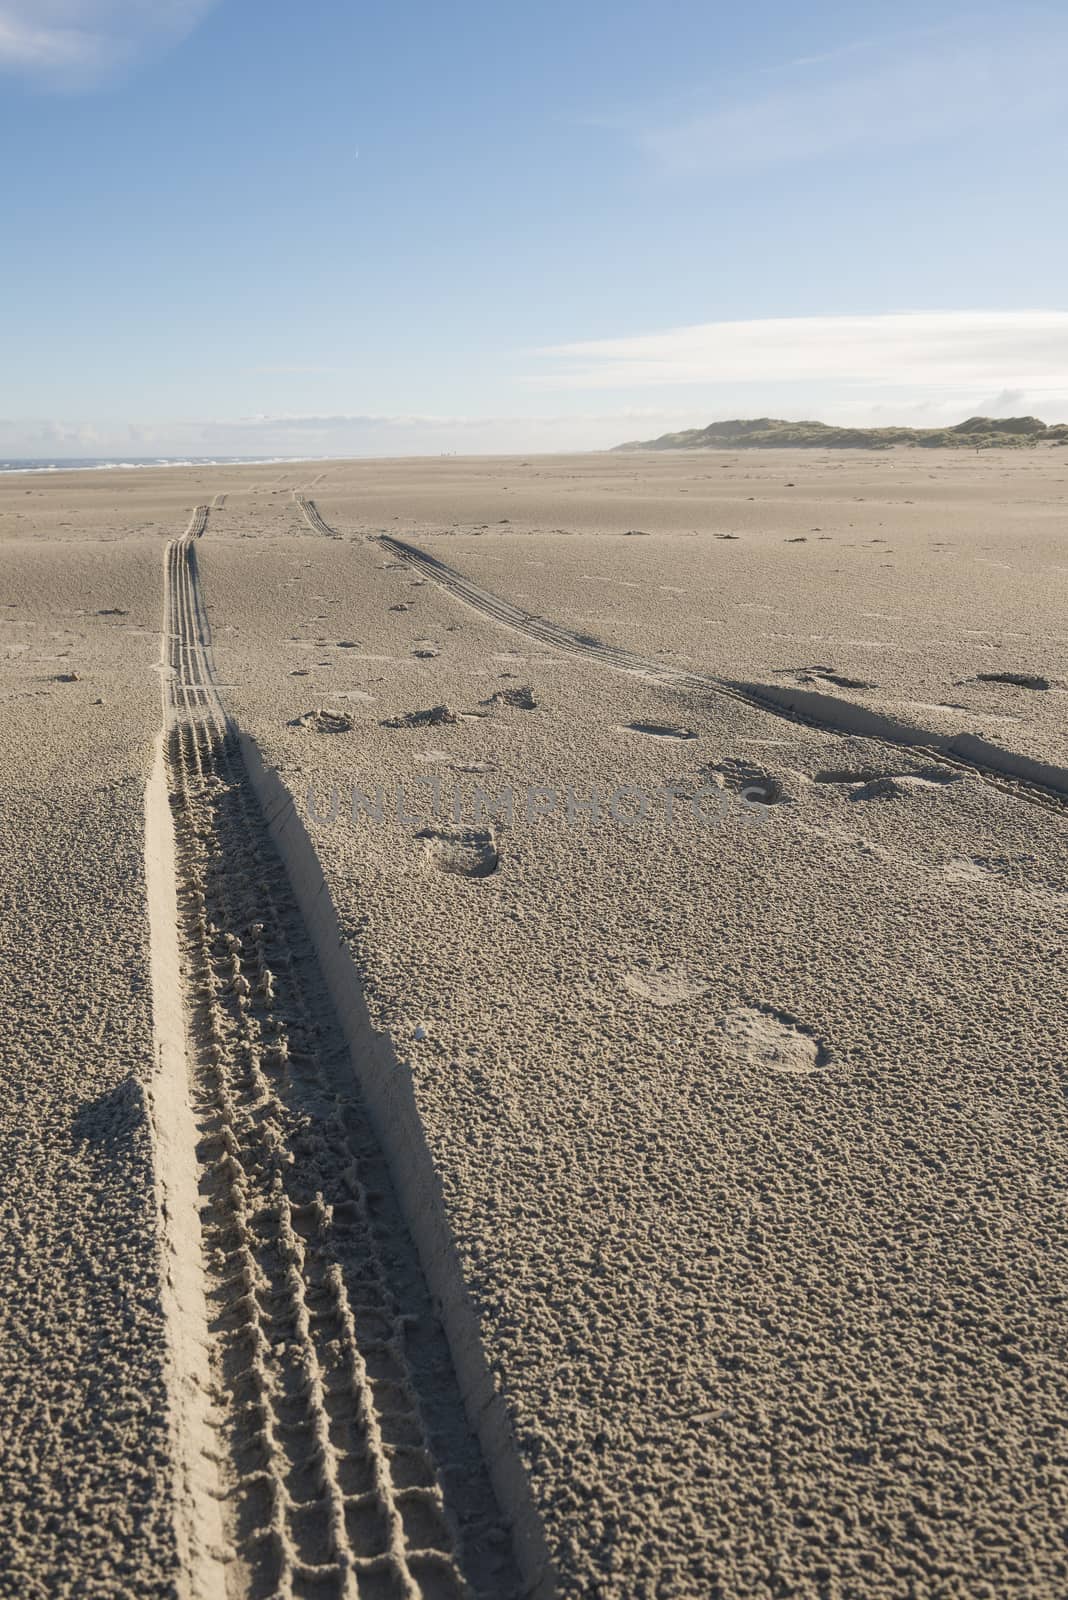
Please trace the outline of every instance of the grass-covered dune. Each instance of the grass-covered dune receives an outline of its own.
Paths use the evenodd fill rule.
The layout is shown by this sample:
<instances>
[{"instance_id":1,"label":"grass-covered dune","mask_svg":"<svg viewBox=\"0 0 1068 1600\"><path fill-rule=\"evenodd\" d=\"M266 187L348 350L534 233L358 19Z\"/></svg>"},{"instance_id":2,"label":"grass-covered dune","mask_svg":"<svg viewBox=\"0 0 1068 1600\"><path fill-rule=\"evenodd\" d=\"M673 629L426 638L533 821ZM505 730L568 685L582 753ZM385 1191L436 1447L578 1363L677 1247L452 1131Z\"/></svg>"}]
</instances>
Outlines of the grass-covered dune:
<instances>
[{"instance_id":1,"label":"grass-covered dune","mask_svg":"<svg viewBox=\"0 0 1068 1600\"><path fill-rule=\"evenodd\" d=\"M627 442L615 448L622 450L661 450L718 448L833 448L884 449L899 445L926 447L986 448L1068 444L1068 424L1048 425L1034 416L999 418L974 416L950 428L920 429L901 426L877 428L838 427L815 421L787 421L773 418L737 419L715 422L705 427L664 434L652 440Z\"/></svg>"}]
</instances>

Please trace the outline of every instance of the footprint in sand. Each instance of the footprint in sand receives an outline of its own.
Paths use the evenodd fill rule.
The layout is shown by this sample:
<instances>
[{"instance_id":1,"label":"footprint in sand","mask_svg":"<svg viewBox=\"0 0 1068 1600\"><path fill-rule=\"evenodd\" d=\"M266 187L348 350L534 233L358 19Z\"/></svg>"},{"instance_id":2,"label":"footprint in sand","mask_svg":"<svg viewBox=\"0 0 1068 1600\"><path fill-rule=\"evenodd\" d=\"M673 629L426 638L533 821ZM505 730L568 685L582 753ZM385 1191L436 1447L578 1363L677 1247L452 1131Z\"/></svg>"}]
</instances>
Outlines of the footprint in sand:
<instances>
[{"instance_id":1,"label":"footprint in sand","mask_svg":"<svg viewBox=\"0 0 1068 1600\"><path fill-rule=\"evenodd\" d=\"M808 666L794 669L787 669L785 675L792 675L800 682L825 682L841 688L857 690L869 690L879 686L864 680L859 680L840 673L833 666Z\"/></svg>"},{"instance_id":2,"label":"footprint in sand","mask_svg":"<svg viewBox=\"0 0 1068 1600\"><path fill-rule=\"evenodd\" d=\"M724 1030L728 1038L743 1053L748 1064L781 1074L802 1075L826 1068L834 1063L830 1049L788 1014L769 1006L739 1007L725 1018Z\"/></svg>"},{"instance_id":3,"label":"footprint in sand","mask_svg":"<svg viewBox=\"0 0 1068 1600\"><path fill-rule=\"evenodd\" d=\"M415 836L423 842L427 861L441 871L453 875L471 878L485 878L497 871L500 859L493 833L489 830L463 829L425 829Z\"/></svg>"},{"instance_id":4,"label":"footprint in sand","mask_svg":"<svg viewBox=\"0 0 1068 1600\"><path fill-rule=\"evenodd\" d=\"M783 778L754 763L736 759L730 759L709 769L709 778L740 797L744 802L765 806L794 803L799 797L799 787L794 776Z\"/></svg>"},{"instance_id":5,"label":"footprint in sand","mask_svg":"<svg viewBox=\"0 0 1068 1600\"><path fill-rule=\"evenodd\" d=\"M999 683L1035 691L1048 691L1051 687L1051 681L1042 676L1010 672L979 673L974 681L984 683Z\"/></svg>"},{"instance_id":6,"label":"footprint in sand","mask_svg":"<svg viewBox=\"0 0 1068 1600\"><path fill-rule=\"evenodd\" d=\"M1033 873L1038 865L1039 857L1033 853L1018 853L1011 855L979 855L952 858L946 871L976 881L993 877L1005 880L1019 879L1022 874Z\"/></svg>"},{"instance_id":7,"label":"footprint in sand","mask_svg":"<svg viewBox=\"0 0 1068 1600\"><path fill-rule=\"evenodd\" d=\"M680 968L665 967L649 970L636 970L622 975L622 984L632 995L638 999L659 1007L668 1007L698 999L708 992L709 985L690 979Z\"/></svg>"},{"instance_id":8,"label":"footprint in sand","mask_svg":"<svg viewBox=\"0 0 1068 1600\"><path fill-rule=\"evenodd\" d=\"M904 798L925 790L935 790L966 781L963 776L934 767L927 767L903 772L889 772L866 768L849 770L829 769L816 772L813 781L817 784L844 787L851 801L886 800Z\"/></svg>"},{"instance_id":9,"label":"footprint in sand","mask_svg":"<svg viewBox=\"0 0 1068 1600\"><path fill-rule=\"evenodd\" d=\"M953 856L942 868L941 877L954 884L991 888L1010 893L1031 906L1038 905L1061 919L1068 904L1068 890L1063 881L1036 876L1038 858L1032 854L1018 854L1009 856Z\"/></svg>"},{"instance_id":10,"label":"footprint in sand","mask_svg":"<svg viewBox=\"0 0 1068 1600\"><path fill-rule=\"evenodd\" d=\"M988 883L992 875L978 859L966 857L954 857L942 868L942 875L951 882L984 884Z\"/></svg>"},{"instance_id":11,"label":"footprint in sand","mask_svg":"<svg viewBox=\"0 0 1068 1600\"><path fill-rule=\"evenodd\" d=\"M680 742L696 740L697 735L694 731L678 725L669 725L641 722L634 722L623 726L623 730L646 736Z\"/></svg>"}]
</instances>

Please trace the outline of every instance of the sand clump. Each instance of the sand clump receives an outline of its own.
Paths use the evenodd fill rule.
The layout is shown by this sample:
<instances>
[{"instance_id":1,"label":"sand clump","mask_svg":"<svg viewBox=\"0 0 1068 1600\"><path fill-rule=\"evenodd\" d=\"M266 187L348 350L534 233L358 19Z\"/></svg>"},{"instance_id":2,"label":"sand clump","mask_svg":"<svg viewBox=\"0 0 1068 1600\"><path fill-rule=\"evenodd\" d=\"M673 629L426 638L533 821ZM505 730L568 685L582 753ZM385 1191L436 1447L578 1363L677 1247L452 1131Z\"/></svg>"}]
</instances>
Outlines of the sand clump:
<instances>
[{"instance_id":1,"label":"sand clump","mask_svg":"<svg viewBox=\"0 0 1068 1600\"><path fill-rule=\"evenodd\" d=\"M320 707L311 711L305 712L292 721L292 726L329 734L338 734L351 732L354 726L354 719L347 713L327 708Z\"/></svg>"},{"instance_id":2,"label":"sand clump","mask_svg":"<svg viewBox=\"0 0 1068 1600\"><path fill-rule=\"evenodd\" d=\"M537 709L538 704L532 687L527 685L495 691L483 704L488 705L505 706L516 709L527 710Z\"/></svg>"},{"instance_id":3,"label":"sand clump","mask_svg":"<svg viewBox=\"0 0 1068 1600\"><path fill-rule=\"evenodd\" d=\"M455 726L460 720L460 716L447 705L441 704L425 710L407 713L382 721L382 726L392 728L405 728Z\"/></svg>"}]
</instances>

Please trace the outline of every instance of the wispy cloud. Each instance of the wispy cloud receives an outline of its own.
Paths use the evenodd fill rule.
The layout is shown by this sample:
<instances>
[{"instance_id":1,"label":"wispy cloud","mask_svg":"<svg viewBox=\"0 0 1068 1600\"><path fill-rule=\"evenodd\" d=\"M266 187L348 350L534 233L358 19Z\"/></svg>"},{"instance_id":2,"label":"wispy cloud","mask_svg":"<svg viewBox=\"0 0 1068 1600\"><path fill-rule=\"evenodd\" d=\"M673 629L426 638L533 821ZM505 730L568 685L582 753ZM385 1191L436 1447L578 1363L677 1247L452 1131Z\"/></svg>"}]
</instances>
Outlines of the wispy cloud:
<instances>
[{"instance_id":1,"label":"wispy cloud","mask_svg":"<svg viewBox=\"0 0 1068 1600\"><path fill-rule=\"evenodd\" d=\"M262 375L277 376L298 376L321 375L340 372L342 368L329 365L301 363L284 363L280 364L268 364L255 366L245 369L248 374L258 376Z\"/></svg>"},{"instance_id":2,"label":"wispy cloud","mask_svg":"<svg viewBox=\"0 0 1068 1600\"><path fill-rule=\"evenodd\" d=\"M941 30L879 47L867 41L789 63L805 73L776 88L756 87L749 93L707 94L706 103L680 117L654 120L631 134L641 149L665 171L681 175L722 172L806 161L833 153L897 148L970 135L1004 137L1063 111L1063 85L1068 64L1068 29L1048 24L1043 30L1022 26L984 42L947 35Z\"/></svg>"},{"instance_id":3,"label":"wispy cloud","mask_svg":"<svg viewBox=\"0 0 1068 1600\"><path fill-rule=\"evenodd\" d=\"M865 39L846 42L820 52L802 55L764 69L767 73L781 73L823 65L878 48L878 42L872 39Z\"/></svg>"},{"instance_id":4,"label":"wispy cloud","mask_svg":"<svg viewBox=\"0 0 1068 1600\"><path fill-rule=\"evenodd\" d=\"M1065 392L1068 388L1068 311L996 311L910 312L862 316L824 316L699 324L642 335L557 345L538 352L553 369L526 379L536 387L627 390L658 386L834 383L871 391L897 387L915 392L1016 390Z\"/></svg>"},{"instance_id":5,"label":"wispy cloud","mask_svg":"<svg viewBox=\"0 0 1068 1600\"><path fill-rule=\"evenodd\" d=\"M90 87L187 35L218 0L0 0L0 70L18 73L49 86L68 89Z\"/></svg>"}]
</instances>

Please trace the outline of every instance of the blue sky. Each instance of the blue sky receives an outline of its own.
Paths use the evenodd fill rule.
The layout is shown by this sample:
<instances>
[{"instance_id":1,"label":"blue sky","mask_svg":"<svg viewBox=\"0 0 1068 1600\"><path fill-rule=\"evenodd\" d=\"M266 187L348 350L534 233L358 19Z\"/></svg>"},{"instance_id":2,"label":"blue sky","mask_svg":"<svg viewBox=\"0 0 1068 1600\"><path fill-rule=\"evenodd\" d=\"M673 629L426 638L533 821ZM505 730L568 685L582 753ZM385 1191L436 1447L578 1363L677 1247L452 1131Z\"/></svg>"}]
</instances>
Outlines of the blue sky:
<instances>
[{"instance_id":1,"label":"blue sky","mask_svg":"<svg viewBox=\"0 0 1068 1600\"><path fill-rule=\"evenodd\" d=\"M837 5L668 3L363 4L350 0L0 0L0 127L4 244L0 259L0 454L343 453L583 448L739 413L933 423L988 408L1068 418L1068 234L1063 177L1068 156L1068 16L1062 6Z\"/></svg>"}]
</instances>

